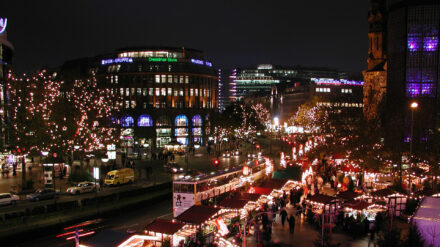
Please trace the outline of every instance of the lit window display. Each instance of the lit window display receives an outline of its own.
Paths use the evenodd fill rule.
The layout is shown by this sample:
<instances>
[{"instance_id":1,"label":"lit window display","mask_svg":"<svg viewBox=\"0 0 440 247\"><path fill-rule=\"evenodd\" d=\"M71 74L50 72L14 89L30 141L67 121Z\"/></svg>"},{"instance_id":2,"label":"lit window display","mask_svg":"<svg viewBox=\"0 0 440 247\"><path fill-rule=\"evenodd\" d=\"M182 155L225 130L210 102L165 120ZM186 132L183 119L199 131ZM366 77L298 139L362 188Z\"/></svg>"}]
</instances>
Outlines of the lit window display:
<instances>
[{"instance_id":1,"label":"lit window display","mask_svg":"<svg viewBox=\"0 0 440 247\"><path fill-rule=\"evenodd\" d=\"M421 94L424 95L431 97L434 97L435 95L435 84L433 83L422 83L421 86Z\"/></svg>"},{"instance_id":2,"label":"lit window display","mask_svg":"<svg viewBox=\"0 0 440 247\"><path fill-rule=\"evenodd\" d=\"M421 37L408 37L408 48L410 52L418 51L420 49L421 45Z\"/></svg>"},{"instance_id":3,"label":"lit window display","mask_svg":"<svg viewBox=\"0 0 440 247\"><path fill-rule=\"evenodd\" d=\"M133 117L129 116L127 116L122 118L121 117L120 123L121 121L121 126L124 127L133 127L134 125L134 121Z\"/></svg>"},{"instance_id":4,"label":"lit window display","mask_svg":"<svg viewBox=\"0 0 440 247\"><path fill-rule=\"evenodd\" d=\"M418 97L420 94L420 84L416 83L407 83L406 86L406 92L408 97Z\"/></svg>"},{"instance_id":5,"label":"lit window display","mask_svg":"<svg viewBox=\"0 0 440 247\"><path fill-rule=\"evenodd\" d=\"M153 125L153 121L150 115L146 114L142 115L138 118L138 126L141 127L152 127Z\"/></svg>"},{"instance_id":6,"label":"lit window display","mask_svg":"<svg viewBox=\"0 0 440 247\"><path fill-rule=\"evenodd\" d=\"M424 43L423 47L425 51L436 51L438 46L438 37L434 36L435 37L424 37L423 42Z\"/></svg>"},{"instance_id":7,"label":"lit window display","mask_svg":"<svg viewBox=\"0 0 440 247\"><path fill-rule=\"evenodd\" d=\"M192 125L195 126L202 126L202 119L200 115L195 115L192 119Z\"/></svg>"},{"instance_id":8,"label":"lit window display","mask_svg":"<svg viewBox=\"0 0 440 247\"><path fill-rule=\"evenodd\" d=\"M175 119L175 125L178 126L188 126L188 119L185 115L181 114L182 115L178 115Z\"/></svg>"}]
</instances>

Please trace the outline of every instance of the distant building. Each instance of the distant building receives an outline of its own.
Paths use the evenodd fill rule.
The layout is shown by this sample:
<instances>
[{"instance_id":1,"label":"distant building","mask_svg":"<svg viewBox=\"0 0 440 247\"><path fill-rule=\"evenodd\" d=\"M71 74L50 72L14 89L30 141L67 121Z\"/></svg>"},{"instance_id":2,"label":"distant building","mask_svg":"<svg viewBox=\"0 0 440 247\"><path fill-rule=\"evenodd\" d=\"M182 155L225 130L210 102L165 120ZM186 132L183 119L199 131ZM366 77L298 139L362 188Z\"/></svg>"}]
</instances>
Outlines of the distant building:
<instances>
[{"instance_id":1,"label":"distant building","mask_svg":"<svg viewBox=\"0 0 440 247\"><path fill-rule=\"evenodd\" d=\"M318 98L318 105L331 107L333 119L337 120L338 123L345 124L353 123L354 120L358 119L362 116L363 100L363 91L364 81L359 81L342 79L318 78L312 78L314 95Z\"/></svg>"},{"instance_id":2,"label":"distant building","mask_svg":"<svg viewBox=\"0 0 440 247\"><path fill-rule=\"evenodd\" d=\"M380 108L384 103L384 99L386 91L387 64L386 61L387 56L386 53L387 49L386 36L386 11L385 0L372 0L370 9L368 15L369 30L368 35L369 42L368 57L367 61L368 65L368 69L363 72L365 84L363 88L364 92L364 97L363 101L364 105L363 112L366 119L371 120L381 118Z\"/></svg>"},{"instance_id":3,"label":"distant building","mask_svg":"<svg viewBox=\"0 0 440 247\"><path fill-rule=\"evenodd\" d=\"M324 68L310 68L298 66L282 66L266 64L262 64L254 68L238 69L234 69L231 74L231 101L238 101L243 100L249 103L262 103L271 110L272 114L278 116L282 122L286 121L293 114L294 114L299 106L307 101L313 95L311 78L324 78L343 79L348 77L347 73L332 69Z\"/></svg>"},{"instance_id":4,"label":"distant building","mask_svg":"<svg viewBox=\"0 0 440 247\"><path fill-rule=\"evenodd\" d=\"M6 127L9 121L6 117L10 115L6 113L9 110L6 90L6 86L9 72L12 68L11 62L14 52L14 48L12 44L7 40L7 18L0 18L0 147L2 150L7 147L9 143L8 138L9 138L6 129Z\"/></svg>"},{"instance_id":5,"label":"distant building","mask_svg":"<svg viewBox=\"0 0 440 247\"><path fill-rule=\"evenodd\" d=\"M390 140L413 142L415 146L423 147L433 134L440 130L440 110L439 105L440 101L439 86L440 63L439 54L440 6L440 1L436 0L391 0L387 2L387 67L386 122L389 128ZM409 107L412 102L418 102L418 108L413 110ZM411 141L411 128L413 122L413 139Z\"/></svg>"},{"instance_id":6,"label":"distant building","mask_svg":"<svg viewBox=\"0 0 440 247\"><path fill-rule=\"evenodd\" d=\"M210 133L210 116L218 109L218 70L214 69L212 63L204 58L203 52L195 49L168 47L136 47L120 49L105 55L66 62L60 71L60 77L67 81L77 78L92 76L96 77L99 87L110 88L112 94L120 97L120 101L114 102L121 108L121 114L113 118L123 129L123 137L126 146L130 147L136 144L144 146L162 147L172 141L176 141L184 145L204 145L207 140L206 136Z\"/></svg>"}]
</instances>

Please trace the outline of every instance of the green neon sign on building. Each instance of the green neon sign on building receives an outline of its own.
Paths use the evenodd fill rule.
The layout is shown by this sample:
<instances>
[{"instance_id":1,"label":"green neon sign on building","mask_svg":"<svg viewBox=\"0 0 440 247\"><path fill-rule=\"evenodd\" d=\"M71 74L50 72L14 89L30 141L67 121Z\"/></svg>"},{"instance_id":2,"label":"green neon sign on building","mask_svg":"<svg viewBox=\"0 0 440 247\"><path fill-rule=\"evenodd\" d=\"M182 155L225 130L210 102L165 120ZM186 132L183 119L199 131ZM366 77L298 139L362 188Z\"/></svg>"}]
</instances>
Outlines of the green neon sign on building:
<instances>
[{"instance_id":1,"label":"green neon sign on building","mask_svg":"<svg viewBox=\"0 0 440 247\"><path fill-rule=\"evenodd\" d=\"M153 57L149 57L148 60L150 62L177 62L177 59L175 58L167 58Z\"/></svg>"}]
</instances>

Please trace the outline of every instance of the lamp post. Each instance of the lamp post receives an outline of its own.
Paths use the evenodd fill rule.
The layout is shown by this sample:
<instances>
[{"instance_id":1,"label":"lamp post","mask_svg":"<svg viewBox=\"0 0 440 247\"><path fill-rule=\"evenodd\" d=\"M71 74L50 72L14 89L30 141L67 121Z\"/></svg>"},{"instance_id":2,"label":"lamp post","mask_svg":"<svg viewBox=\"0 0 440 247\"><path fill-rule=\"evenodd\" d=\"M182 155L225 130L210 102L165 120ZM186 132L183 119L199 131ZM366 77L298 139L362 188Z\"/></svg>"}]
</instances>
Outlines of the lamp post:
<instances>
[{"instance_id":1,"label":"lamp post","mask_svg":"<svg viewBox=\"0 0 440 247\"><path fill-rule=\"evenodd\" d=\"M411 118L410 135L410 139L409 158L410 163L409 168L409 183L408 188L409 186L409 190L411 193L411 176L412 160L413 142L413 138L414 120L414 111L418 108L418 104L417 102L413 102L410 104L411 114Z\"/></svg>"}]
</instances>

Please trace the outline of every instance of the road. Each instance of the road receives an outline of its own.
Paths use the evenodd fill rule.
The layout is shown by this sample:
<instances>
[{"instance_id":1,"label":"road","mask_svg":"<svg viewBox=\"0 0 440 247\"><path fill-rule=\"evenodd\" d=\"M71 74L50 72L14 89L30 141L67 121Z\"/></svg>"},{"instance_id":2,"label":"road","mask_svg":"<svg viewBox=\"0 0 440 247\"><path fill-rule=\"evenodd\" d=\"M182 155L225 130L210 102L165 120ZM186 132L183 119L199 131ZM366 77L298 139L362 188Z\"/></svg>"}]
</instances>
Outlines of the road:
<instances>
[{"instance_id":1,"label":"road","mask_svg":"<svg viewBox=\"0 0 440 247\"><path fill-rule=\"evenodd\" d=\"M99 218L101 222L90 226L78 229L83 229L86 231L92 230L96 231L95 235L101 231L109 229L123 232L132 231L142 232L145 226L157 218L168 219L172 219L172 199L164 200L155 203L151 203L146 206L142 205L138 205L127 210L116 212L104 217ZM59 227L59 229L50 231L46 231L38 236L29 237L28 235L24 238L19 237L12 239L13 242L5 246L16 247L46 247L50 246L61 247L74 247L74 240L65 241L65 238L57 238L56 236L65 232L62 228L81 223L82 222L77 222L71 224ZM87 240L83 238L80 242ZM88 219L92 221L96 219ZM26 238L26 242L22 240Z\"/></svg>"}]
</instances>

